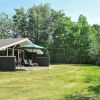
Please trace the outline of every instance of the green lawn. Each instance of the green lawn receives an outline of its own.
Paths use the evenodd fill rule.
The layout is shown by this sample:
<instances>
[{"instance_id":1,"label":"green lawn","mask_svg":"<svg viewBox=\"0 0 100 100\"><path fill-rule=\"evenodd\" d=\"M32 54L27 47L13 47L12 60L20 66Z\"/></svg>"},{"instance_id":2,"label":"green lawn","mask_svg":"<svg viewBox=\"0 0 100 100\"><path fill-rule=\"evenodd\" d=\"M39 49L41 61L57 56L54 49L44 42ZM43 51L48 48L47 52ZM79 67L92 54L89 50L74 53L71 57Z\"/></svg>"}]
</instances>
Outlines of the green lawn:
<instances>
[{"instance_id":1,"label":"green lawn","mask_svg":"<svg viewBox=\"0 0 100 100\"><path fill-rule=\"evenodd\" d=\"M7 72L0 72L0 100L100 100L99 98L100 92L100 67L85 65L72 65L63 64L59 65L51 65L51 68L49 69L44 69L29 71L25 71Z\"/></svg>"}]
</instances>

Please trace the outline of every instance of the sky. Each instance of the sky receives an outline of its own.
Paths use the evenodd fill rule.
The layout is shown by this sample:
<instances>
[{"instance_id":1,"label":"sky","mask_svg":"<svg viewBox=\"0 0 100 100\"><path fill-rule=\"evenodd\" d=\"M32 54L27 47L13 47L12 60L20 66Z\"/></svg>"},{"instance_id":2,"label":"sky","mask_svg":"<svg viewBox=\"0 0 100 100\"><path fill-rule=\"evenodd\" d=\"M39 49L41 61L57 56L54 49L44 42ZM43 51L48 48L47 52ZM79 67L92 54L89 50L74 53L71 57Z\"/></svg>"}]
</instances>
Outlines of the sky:
<instances>
[{"instance_id":1,"label":"sky","mask_svg":"<svg viewBox=\"0 0 100 100\"><path fill-rule=\"evenodd\" d=\"M9 15L10 16L11 16L15 13L14 10L15 8L19 8L22 7L26 9L30 8L31 7L35 4L36 5L47 3L49 3L51 8L55 9L56 10L63 10L66 15L67 16L71 17L73 21L77 21L80 14L84 14L82 15L86 16L87 19L89 23L89 24L93 25L91 24L100 24L100 0L0 0L0 13L5 13Z\"/></svg>"}]
</instances>

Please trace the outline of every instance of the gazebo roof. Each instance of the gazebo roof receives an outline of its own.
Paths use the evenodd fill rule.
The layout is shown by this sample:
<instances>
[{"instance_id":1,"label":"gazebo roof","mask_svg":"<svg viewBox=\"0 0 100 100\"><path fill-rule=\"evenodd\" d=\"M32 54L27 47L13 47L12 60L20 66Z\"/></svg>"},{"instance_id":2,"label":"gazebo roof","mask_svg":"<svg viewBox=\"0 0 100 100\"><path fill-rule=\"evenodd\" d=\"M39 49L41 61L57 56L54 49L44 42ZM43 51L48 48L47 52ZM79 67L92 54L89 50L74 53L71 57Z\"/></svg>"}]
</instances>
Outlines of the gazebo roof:
<instances>
[{"instance_id":1,"label":"gazebo roof","mask_svg":"<svg viewBox=\"0 0 100 100\"><path fill-rule=\"evenodd\" d=\"M30 43L26 45L21 47L22 48L35 49L43 49L44 47L31 43Z\"/></svg>"}]
</instances>

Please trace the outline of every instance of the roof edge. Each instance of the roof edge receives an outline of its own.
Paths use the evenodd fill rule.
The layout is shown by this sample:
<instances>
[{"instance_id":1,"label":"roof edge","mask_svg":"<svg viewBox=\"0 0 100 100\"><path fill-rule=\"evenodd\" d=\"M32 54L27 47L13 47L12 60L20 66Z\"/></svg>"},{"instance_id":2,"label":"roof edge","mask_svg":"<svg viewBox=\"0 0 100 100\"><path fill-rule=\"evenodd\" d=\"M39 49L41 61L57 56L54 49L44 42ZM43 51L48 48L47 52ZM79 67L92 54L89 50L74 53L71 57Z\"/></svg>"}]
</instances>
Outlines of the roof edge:
<instances>
[{"instance_id":1,"label":"roof edge","mask_svg":"<svg viewBox=\"0 0 100 100\"><path fill-rule=\"evenodd\" d=\"M27 38L22 38L22 40L20 40L14 43L12 43L8 45L1 47L0 50L3 50L9 47L16 45L20 43L22 43L26 41L30 43L33 43Z\"/></svg>"}]
</instances>

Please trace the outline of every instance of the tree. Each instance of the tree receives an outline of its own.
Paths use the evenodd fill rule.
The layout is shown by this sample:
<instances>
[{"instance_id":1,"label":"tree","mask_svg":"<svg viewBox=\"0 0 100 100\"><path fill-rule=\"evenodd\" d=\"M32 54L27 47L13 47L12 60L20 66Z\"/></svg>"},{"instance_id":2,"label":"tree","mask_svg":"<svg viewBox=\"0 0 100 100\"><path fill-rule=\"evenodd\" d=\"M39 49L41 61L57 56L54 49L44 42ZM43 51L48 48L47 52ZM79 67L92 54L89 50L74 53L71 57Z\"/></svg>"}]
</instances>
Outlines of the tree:
<instances>
[{"instance_id":1,"label":"tree","mask_svg":"<svg viewBox=\"0 0 100 100\"><path fill-rule=\"evenodd\" d=\"M19 8L21 9L15 9L16 13L17 14L13 15L13 24L12 29L13 33L13 37L25 37L23 38L27 37L27 17L23 8Z\"/></svg>"},{"instance_id":2,"label":"tree","mask_svg":"<svg viewBox=\"0 0 100 100\"><path fill-rule=\"evenodd\" d=\"M53 42L52 49L53 47L52 58L53 62L66 63L90 63L91 59L90 61L90 57L89 53L90 55L91 42L93 39L93 32L94 32L92 28L88 23L85 16L81 15L80 15L77 23L70 21L72 20L68 17L62 17L59 21L55 27L54 33L53 36Z\"/></svg>"},{"instance_id":3,"label":"tree","mask_svg":"<svg viewBox=\"0 0 100 100\"><path fill-rule=\"evenodd\" d=\"M58 19L62 16L64 16L64 13L61 11L56 11L50 8L49 4L41 4L37 6L33 5L34 6L30 8L26 11L22 8L14 10L16 11L16 13L13 17L13 33L14 37L19 37L17 36L24 37L28 37L32 42L45 46L46 48L49 43L52 36L52 34L54 30L54 26L58 21Z\"/></svg>"},{"instance_id":4,"label":"tree","mask_svg":"<svg viewBox=\"0 0 100 100\"><path fill-rule=\"evenodd\" d=\"M76 25L74 22L73 23L69 17L62 17L59 21L55 27L55 30L53 36L53 50L52 54L53 58L52 57L53 62L66 63L70 63L74 62L73 63L75 62L74 53L75 52L74 49L74 45L76 33L77 30ZM74 28L72 31L72 27ZM73 32L74 29L74 34Z\"/></svg>"},{"instance_id":5,"label":"tree","mask_svg":"<svg viewBox=\"0 0 100 100\"><path fill-rule=\"evenodd\" d=\"M80 31L78 37L78 44L79 42L78 46L78 50L77 61L79 61L79 63L89 63L89 58L90 60L89 55L89 51L91 40L91 38L90 38L92 34L92 30L90 25L88 23L85 16L81 15L80 15L78 20L79 30Z\"/></svg>"},{"instance_id":6,"label":"tree","mask_svg":"<svg viewBox=\"0 0 100 100\"><path fill-rule=\"evenodd\" d=\"M28 13L28 26L29 38L34 42L38 44L46 44L48 39L48 35L50 30L49 27L50 19L49 18L51 13L50 8L48 4L43 4L45 5L40 4L42 5L36 6L34 5L33 7L29 9L27 13Z\"/></svg>"},{"instance_id":7,"label":"tree","mask_svg":"<svg viewBox=\"0 0 100 100\"><path fill-rule=\"evenodd\" d=\"M43 4L45 5L39 4L41 5L35 6L35 5L31 8L28 10L28 17L29 21L28 23L29 27L28 29L30 30L28 30L30 37L30 39L34 42L38 44L40 44L44 46L48 46L47 45L50 40L51 37L52 39L52 32L53 34L55 24L58 22L59 18L60 17L64 15L65 14L61 11L56 11L50 8L49 4Z\"/></svg>"},{"instance_id":8,"label":"tree","mask_svg":"<svg viewBox=\"0 0 100 100\"><path fill-rule=\"evenodd\" d=\"M93 31L94 34L91 36L92 38L90 50L90 56L93 64L98 64L99 63L100 65L100 26L96 24L95 23L92 27Z\"/></svg>"},{"instance_id":9,"label":"tree","mask_svg":"<svg viewBox=\"0 0 100 100\"><path fill-rule=\"evenodd\" d=\"M11 28L11 19L7 17L9 16L4 13L1 13L0 16L0 38L6 38L10 36Z\"/></svg>"}]
</instances>

